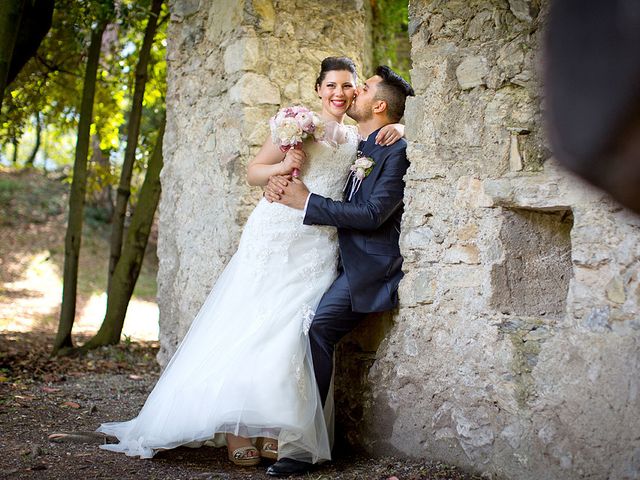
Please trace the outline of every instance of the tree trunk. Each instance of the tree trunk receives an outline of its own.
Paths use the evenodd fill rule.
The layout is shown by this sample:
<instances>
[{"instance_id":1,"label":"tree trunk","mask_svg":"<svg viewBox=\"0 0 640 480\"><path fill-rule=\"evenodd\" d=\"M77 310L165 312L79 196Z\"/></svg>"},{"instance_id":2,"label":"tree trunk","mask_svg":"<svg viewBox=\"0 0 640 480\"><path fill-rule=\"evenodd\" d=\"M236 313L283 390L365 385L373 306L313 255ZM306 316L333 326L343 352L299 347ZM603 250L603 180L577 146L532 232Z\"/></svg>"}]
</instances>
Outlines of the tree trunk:
<instances>
[{"instance_id":1,"label":"tree trunk","mask_svg":"<svg viewBox=\"0 0 640 480\"><path fill-rule=\"evenodd\" d=\"M35 56L40 45L51 28L54 9L54 0L29 0L25 2L14 49L8 74L7 85L9 85L16 77L29 60Z\"/></svg>"},{"instance_id":2,"label":"tree trunk","mask_svg":"<svg viewBox=\"0 0 640 480\"><path fill-rule=\"evenodd\" d=\"M56 354L63 348L72 347L71 332L75 318L78 265L83 219L83 209L86 190L87 172L87 161L95 91L97 81L96 77L99 61L102 37L107 23L103 21L99 23L96 29L92 31L86 69L80 115L72 184L69 200L68 224L65 241L65 257L63 279L63 296L58 330L52 353Z\"/></svg>"},{"instance_id":3,"label":"tree trunk","mask_svg":"<svg viewBox=\"0 0 640 480\"><path fill-rule=\"evenodd\" d=\"M42 134L42 147L43 167L43 172L45 176L48 174L47 166L48 152L48 137L46 128L45 128Z\"/></svg>"},{"instance_id":4,"label":"tree trunk","mask_svg":"<svg viewBox=\"0 0 640 480\"><path fill-rule=\"evenodd\" d=\"M13 151L12 152L12 163L14 167L17 167L18 155L18 151L19 143L18 139L14 137L12 140Z\"/></svg>"},{"instance_id":5,"label":"tree trunk","mask_svg":"<svg viewBox=\"0 0 640 480\"><path fill-rule=\"evenodd\" d=\"M161 189L160 180L160 172L163 166L162 145L165 126L165 122L163 118L154 149L148 164L146 175L121 254L113 274L112 288L107 300L107 309L104 321L96 335L80 349L84 351L100 346L119 343L128 305L141 269L148 240L158 203Z\"/></svg>"},{"instance_id":6,"label":"tree trunk","mask_svg":"<svg viewBox=\"0 0 640 480\"><path fill-rule=\"evenodd\" d=\"M42 128L42 123L39 111L36 115L36 135L35 144L31 154L25 164L26 167L32 168L34 164L35 159L40 147L41 142Z\"/></svg>"},{"instance_id":7,"label":"tree trunk","mask_svg":"<svg viewBox=\"0 0 640 480\"><path fill-rule=\"evenodd\" d=\"M147 72L151 49L157 26L159 14L163 0L152 0L151 10L139 56L139 60L136 67L134 91L127 129L127 142L114 212L112 219L112 227L110 243L110 253L107 294L111 293L114 272L121 254L125 219L130 193L132 173L138 141L144 93L148 76Z\"/></svg>"},{"instance_id":8,"label":"tree trunk","mask_svg":"<svg viewBox=\"0 0 640 480\"><path fill-rule=\"evenodd\" d=\"M0 3L0 113L2 106L2 101L4 97L4 92L8 81L11 62L17 39L20 22L24 8L25 0L2 0Z\"/></svg>"}]
</instances>

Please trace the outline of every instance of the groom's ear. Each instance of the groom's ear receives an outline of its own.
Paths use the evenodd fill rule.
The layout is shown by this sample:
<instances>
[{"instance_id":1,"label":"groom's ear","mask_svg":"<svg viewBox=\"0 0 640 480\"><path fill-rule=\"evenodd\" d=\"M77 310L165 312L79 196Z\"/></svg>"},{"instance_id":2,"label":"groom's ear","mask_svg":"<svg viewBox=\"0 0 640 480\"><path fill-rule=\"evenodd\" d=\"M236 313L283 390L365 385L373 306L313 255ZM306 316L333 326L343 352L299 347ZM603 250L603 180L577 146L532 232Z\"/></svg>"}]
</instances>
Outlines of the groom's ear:
<instances>
[{"instance_id":1,"label":"groom's ear","mask_svg":"<svg viewBox=\"0 0 640 480\"><path fill-rule=\"evenodd\" d=\"M373 112L376 114L386 114L388 107L387 102L384 100L376 100L376 101L373 107Z\"/></svg>"}]
</instances>

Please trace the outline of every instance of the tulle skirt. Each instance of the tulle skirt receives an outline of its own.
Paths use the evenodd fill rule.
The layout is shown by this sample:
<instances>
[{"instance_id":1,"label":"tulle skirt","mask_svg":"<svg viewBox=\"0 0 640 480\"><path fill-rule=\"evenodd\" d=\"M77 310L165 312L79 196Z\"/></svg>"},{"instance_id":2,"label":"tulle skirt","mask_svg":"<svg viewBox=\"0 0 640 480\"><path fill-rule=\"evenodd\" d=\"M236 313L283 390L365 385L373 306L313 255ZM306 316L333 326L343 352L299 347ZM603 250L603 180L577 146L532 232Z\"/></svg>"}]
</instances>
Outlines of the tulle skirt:
<instances>
[{"instance_id":1,"label":"tulle skirt","mask_svg":"<svg viewBox=\"0 0 640 480\"><path fill-rule=\"evenodd\" d=\"M198 446L205 442L220 446L225 444L225 432L253 438L267 437L279 440L279 455L313 463L330 458L330 429L332 414L332 401L323 409L315 381L307 333L317 304L335 278L337 249L334 232L322 227L304 227L298 218L294 224L301 226L294 235L282 237L277 225L269 227L269 233L280 240L275 247L273 239L260 230L264 216L277 214L282 207L262 202L249 219L238 249L213 288L178 349L164 371L137 417L129 421L102 424L98 431L118 438L119 443L104 445L100 448L149 459L158 451L183 445ZM291 218L280 227L291 230Z\"/></svg>"}]
</instances>

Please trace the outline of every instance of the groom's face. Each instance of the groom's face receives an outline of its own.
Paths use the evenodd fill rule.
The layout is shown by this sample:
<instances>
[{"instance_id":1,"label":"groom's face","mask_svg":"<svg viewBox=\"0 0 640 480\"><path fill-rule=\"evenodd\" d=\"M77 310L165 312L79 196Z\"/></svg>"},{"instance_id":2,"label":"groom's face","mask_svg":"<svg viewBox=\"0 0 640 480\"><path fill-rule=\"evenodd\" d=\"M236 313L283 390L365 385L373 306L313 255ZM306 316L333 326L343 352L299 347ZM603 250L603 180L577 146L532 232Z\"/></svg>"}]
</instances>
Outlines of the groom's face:
<instances>
[{"instance_id":1,"label":"groom's face","mask_svg":"<svg viewBox=\"0 0 640 480\"><path fill-rule=\"evenodd\" d=\"M380 76L375 75L365 81L363 85L358 87L357 91L357 95L347 112L347 115L358 122L363 122L369 120L373 117L373 111L376 100L375 99L378 84L383 80Z\"/></svg>"}]
</instances>

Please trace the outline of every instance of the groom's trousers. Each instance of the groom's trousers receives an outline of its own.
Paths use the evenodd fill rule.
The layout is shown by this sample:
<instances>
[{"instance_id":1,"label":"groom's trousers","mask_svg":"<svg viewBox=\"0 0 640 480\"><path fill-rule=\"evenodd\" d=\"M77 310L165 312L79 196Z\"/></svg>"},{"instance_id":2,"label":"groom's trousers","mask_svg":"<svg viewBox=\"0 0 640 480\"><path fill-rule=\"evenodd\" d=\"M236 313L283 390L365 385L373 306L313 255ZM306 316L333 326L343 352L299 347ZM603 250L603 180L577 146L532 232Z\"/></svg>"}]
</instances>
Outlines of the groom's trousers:
<instances>
[{"instance_id":1,"label":"groom's trousers","mask_svg":"<svg viewBox=\"0 0 640 480\"><path fill-rule=\"evenodd\" d=\"M336 343L344 336L355 328L361 319L365 317L367 313L354 312L351 308L350 292L345 272L340 268L338 277L323 296L318 306L309 331L309 336L315 375L323 405L324 405L329 391L333 370L333 356Z\"/></svg>"}]
</instances>

